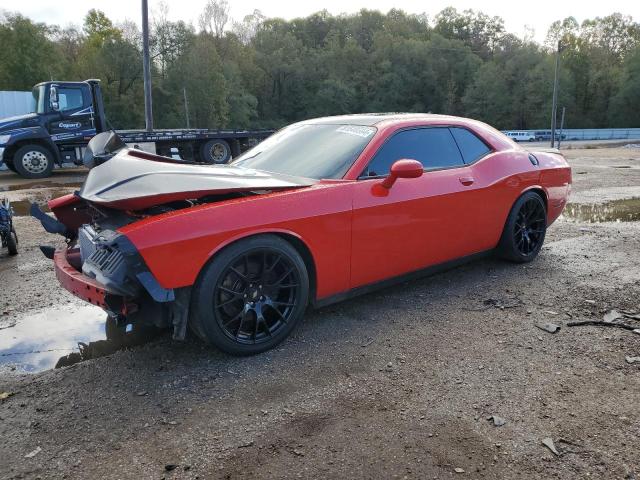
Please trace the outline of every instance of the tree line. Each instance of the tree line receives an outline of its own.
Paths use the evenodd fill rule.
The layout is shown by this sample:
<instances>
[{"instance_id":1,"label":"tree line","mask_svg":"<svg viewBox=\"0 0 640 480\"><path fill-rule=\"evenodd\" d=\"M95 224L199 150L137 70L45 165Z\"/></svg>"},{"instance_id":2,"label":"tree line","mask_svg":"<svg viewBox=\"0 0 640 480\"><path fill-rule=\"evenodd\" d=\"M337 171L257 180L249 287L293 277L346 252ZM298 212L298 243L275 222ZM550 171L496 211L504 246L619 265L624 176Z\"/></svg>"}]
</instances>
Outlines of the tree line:
<instances>
[{"instance_id":1,"label":"tree line","mask_svg":"<svg viewBox=\"0 0 640 480\"><path fill-rule=\"evenodd\" d=\"M151 34L154 122L157 128L200 127L278 127L301 119L346 113L399 111L443 113L478 118L502 129L549 128L556 49L560 44L559 107L566 107L567 128L640 127L640 24L619 13L578 22L572 17L552 23L543 46L534 41L531 34L521 38L505 30L503 19L472 10L459 11L450 6L431 18L394 9L386 13L364 9L355 14L332 15L326 11L288 21L264 16L258 10L239 21L231 19L227 0L208 0L196 25L170 19L168 6L162 3L152 11ZM4 12L0 16L0 90L27 90L40 81L101 78L108 120L116 128L138 128L144 125L141 34L135 22L114 23L102 11L91 9L85 17L82 27L61 27L33 21L17 13Z\"/></svg>"}]
</instances>

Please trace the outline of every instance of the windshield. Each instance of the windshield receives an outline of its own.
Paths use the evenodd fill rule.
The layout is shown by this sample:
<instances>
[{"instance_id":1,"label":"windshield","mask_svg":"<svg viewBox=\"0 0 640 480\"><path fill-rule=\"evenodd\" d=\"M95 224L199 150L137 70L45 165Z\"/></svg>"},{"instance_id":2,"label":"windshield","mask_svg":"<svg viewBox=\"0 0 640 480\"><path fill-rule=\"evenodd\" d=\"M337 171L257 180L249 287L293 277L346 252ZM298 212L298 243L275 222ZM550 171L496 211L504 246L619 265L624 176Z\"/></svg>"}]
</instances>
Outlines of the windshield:
<instances>
[{"instance_id":1,"label":"windshield","mask_svg":"<svg viewBox=\"0 0 640 480\"><path fill-rule=\"evenodd\" d=\"M45 85L41 85L33 88L32 93L35 103L35 112L39 114L45 113Z\"/></svg>"},{"instance_id":2,"label":"windshield","mask_svg":"<svg viewBox=\"0 0 640 480\"><path fill-rule=\"evenodd\" d=\"M371 126L323 124L295 124L281 130L246 152L234 161L232 165L289 175L317 179L341 179L377 131Z\"/></svg>"}]
</instances>

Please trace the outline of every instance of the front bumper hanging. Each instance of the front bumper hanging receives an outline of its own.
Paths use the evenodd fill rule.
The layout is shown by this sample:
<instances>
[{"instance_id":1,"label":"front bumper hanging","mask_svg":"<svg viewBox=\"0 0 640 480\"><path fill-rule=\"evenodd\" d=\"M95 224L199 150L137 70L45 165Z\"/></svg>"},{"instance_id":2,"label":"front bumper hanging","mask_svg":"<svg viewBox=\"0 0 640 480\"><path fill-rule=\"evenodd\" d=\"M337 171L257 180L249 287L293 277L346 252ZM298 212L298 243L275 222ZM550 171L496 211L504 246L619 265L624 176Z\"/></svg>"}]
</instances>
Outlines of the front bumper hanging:
<instances>
[{"instance_id":1,"label":"front bumper hanging","mask_svg":"<svg viewBox=\"0 0 640 480\"><path fill-rule=\"evenodd\" d=\"M76 296L88 302L108 310L112 308L107 302L109 296L116 297L116 293L107 289L97 281L86 276L80 271L79 271L70 263L69 259L75 263L80 263L80 253L79 249L64 250L60 249L55 251L53 258L55 273L58 280L64 288Z\"/></svg>"}]
</instances>

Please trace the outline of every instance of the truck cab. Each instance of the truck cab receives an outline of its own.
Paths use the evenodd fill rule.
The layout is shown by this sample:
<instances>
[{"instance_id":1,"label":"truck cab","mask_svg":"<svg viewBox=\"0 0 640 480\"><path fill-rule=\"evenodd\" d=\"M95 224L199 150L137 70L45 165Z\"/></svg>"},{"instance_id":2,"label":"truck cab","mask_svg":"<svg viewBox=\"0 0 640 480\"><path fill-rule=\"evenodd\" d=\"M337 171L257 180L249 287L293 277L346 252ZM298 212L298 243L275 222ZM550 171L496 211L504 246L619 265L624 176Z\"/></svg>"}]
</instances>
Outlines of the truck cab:
<instances>
[{"instance_id":1,"label":"truck cab","mask_svg":"<svg viewBox=\"0 0 640 480\"><path fill-rule=\"evenodd\" d=\"M93 79L79 82L57 81L39 83L33 89L36 112L0 120L0 162L4 162L8 168L26 178L42 178L50 176L55 164L72 163L80 165L89 140L94 136L107 130L100 84L100 80ZM173 129L159 130L121 130L116 132L122 141L131 147L184 161L208 164L223 164L272 134L273 130L240 130L195 128Z\"/></svg>"},{"instance_id":2,"label":"truck cab","mask_svg":"<svg viewBox=\"0 0 640 480\"><path fill-rule=\"evenodd\" d=\"M80 164L86 143L96 134L103 130L104 124L98 80L88 80L83 82L45 82L37 84L32 90L36 112L0 120L0 159L12 170L27 178L42 178L50 175L55 163L73 162Z\"/></svg>"}]
</instances>

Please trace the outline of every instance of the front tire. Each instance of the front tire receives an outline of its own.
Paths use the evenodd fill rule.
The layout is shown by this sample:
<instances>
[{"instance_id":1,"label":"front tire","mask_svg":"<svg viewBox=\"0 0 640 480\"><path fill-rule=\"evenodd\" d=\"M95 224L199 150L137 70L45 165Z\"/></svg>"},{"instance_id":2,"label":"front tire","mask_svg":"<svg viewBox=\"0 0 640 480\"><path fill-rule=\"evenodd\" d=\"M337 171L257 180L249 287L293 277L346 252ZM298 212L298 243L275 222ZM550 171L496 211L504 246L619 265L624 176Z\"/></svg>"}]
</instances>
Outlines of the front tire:
<instances>
[{"instance_id":1,"label":"front tire","mask_svg":"<svg viewBox=\"0 0 640 480\"><path fill-rule=\"evenodd\" d=\"M18 174L25 178L32 179L45 178L50 176L54 166L53 156L49 150L39 145L26 145L17 150L13 158L13 166Z\"/></svg>"},{"instance_id":2,"label":"front tire","mask_svg":"<svg viewBox=\"0 0 640 480\"><path fill-rule=\"evenodd\" d=\"M507 260L519 263L531 262L538 254L545 239L547 224L547 214L544 200L536 192L526 192L517 199L510 212L506 222L498 248L498 255Z\"/></svg>"},{"instance_id":3,"label":"front tire","mask_svg":"<svg viewBox=\"0 0 640 480\"><path fill-rule=\"evenodd\" d=\"M18 244L18 240L17 235L14 229L12 228L10 232L8 233L6 241L9 255L17 255L18 251L17 244Z\"/></svg>"},{"instance_id":4,"label":"front tire","mask_svg":"<svg viewBox=\"0 0 640 480\"><path fill-rule=\"evenodd\" d=\"M17 173L17 171L13 163L13 161L9 160L5 160L4 163L11 172Z\"/></svg>"},{"instance_id":5,"label":"front tire","mask_svg":"<svg viewBox=\"0 0 640 480\"><path fill-rule=\"evenodd\" d=\"M190 322L192 329L201 339L227 353L235 355L252 355L271 349L288 337L302 319L308 302L309 292L309 279L306 266L300 254L292 245L276 235L262 235L239 241L223 250L203 269L192 294Z\"/></svg>"}]
</instances>

